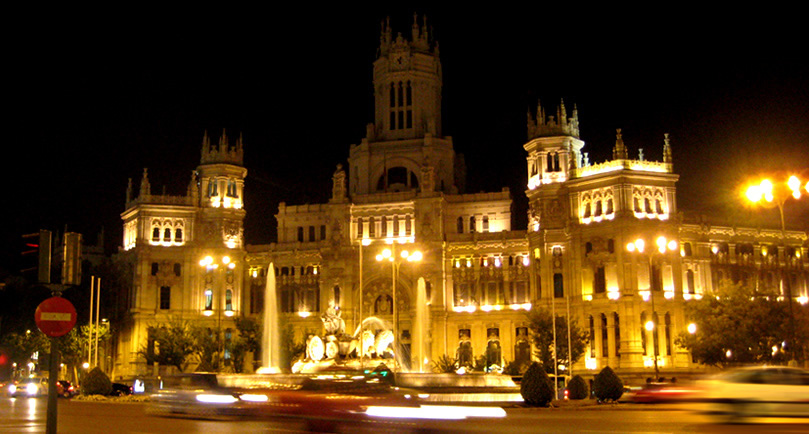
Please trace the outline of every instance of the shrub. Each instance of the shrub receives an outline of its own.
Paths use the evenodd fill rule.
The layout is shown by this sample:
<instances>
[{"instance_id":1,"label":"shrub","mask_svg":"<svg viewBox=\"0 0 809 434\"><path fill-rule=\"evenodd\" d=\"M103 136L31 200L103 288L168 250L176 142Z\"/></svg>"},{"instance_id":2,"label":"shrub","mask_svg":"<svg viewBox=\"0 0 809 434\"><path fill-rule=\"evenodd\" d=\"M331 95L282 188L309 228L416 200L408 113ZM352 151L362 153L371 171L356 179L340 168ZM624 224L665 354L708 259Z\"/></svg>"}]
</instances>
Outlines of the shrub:
<instances>
[{"instance_id":1,"label":"shrub","mask_svg":"<svg viewBox=\"0 0 809 434\"><path fill-rule=\"evenodd\" d=\"M508 361L505 365L503 369L503 374L508 375L515 376L519 376L523 374L527 370L528 364L524 362Z\"/></svg>"},{"instance_id":2,"label":"shrub","mask_svg":"<svg viewBox=\"0 0 809 434\"><path fill-rule=\"evenodd\" d=\"M573 400L579 400L584 399L588 397L588 386L586 382L580 375L575 375L568 384L567 388L569 393L569 398Z\"/></svg>"},{"instance_id":3,"label":"shrub","mask_svg":"<svg viewBox=\"0 0 809 434\"><path fill-rule=\"evenodd\" d=\"M540 364L536 362L533 362L523 376L520 387L520 392L526 404L533 406L546 406L550 403L554 396L554 390L551 381Z\"/></svg>"},{"instance_id":4,"label":"shrub","mask_svg":"<svg viewBox=\"0 0 809 434\"><path fill-rule=\"evenodd\" d=\"M88 373L82 384L81 390L83 395L109 395L112 391L112 384L108 376L97 367Z\"/></svg>"},{"instance_id":5,"label":"shrub","mask_svg":"<svg viewBox=\"0 0 809 434\"><path fill-rule=\"evenodd\" d=\"M436 361L432 362L432 368L433 372L438 373L454 373L458 370L457 363L457 359L453 358L448 355L444 354L439 357Z\"/></svg>"},{"instance_id":6,"label":"shrub","mask_svg":"<svg viewBox=\"0 0 809 434\"><path fill-rule=\"evenodd\" d=\"M608 400L617 401L623 393L623 384L620 379L608 365L598 373L595 377L593 385L593 392L600 401L604 401Z\"/></svg>"}]
</instances>

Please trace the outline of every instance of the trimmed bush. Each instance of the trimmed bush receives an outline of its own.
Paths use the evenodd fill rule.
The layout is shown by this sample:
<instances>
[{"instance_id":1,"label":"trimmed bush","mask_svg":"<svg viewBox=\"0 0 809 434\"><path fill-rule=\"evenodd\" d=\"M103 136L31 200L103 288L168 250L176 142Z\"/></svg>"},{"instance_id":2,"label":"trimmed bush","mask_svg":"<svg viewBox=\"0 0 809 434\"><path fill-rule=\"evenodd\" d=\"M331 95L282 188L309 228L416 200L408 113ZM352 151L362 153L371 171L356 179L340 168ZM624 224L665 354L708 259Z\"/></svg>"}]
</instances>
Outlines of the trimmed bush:
<instances>
[{"instance_id":1,"label":"trimmed bush","mask_svg":"<svg viewBox=\"0 0 809 434\"><path fill-rule=\"evenodd\" d=\"M82 383L81 389L82 395L109 395L112 391L112 383L107 375L97 367L96 367L87 374L87 376Z\"/></svg>"},{"instance_id":2,"label":"trimmed bush","mask_svg":"<svg viewBox=\"0 0 809 434\"><path fill-rule=\"evenodd\" d=\"M620 379L608 365L595 376L593 384L593 392L600 401L608 401L606 400L616 401L623 395L623 384Z\"/></svg>"},{"instance_id":3,"label":"trimmed bush","mask_svg":"<svg viewBox=\"0 0 809 434\"><path fill-rule=\"evenodd\" d=\"M568 384L567 388L569 393L569 399L576 400L580 400L584 399L588 397L588 386L586 382L580 375L575 375Z\"/></svg>"},{"instance_id":4,"label":"trimmed bush","mask_svg":"<svg viewBox=\"0 0 809 434\"><path fill-rule=\"evenodd\" d=\"M527 405L536 406L546 406L551 402L554 397L554 389L551 381L542 367L538 362L533 362L523 376L520 387L520 393Z\"/></svg>"}]
</instances>

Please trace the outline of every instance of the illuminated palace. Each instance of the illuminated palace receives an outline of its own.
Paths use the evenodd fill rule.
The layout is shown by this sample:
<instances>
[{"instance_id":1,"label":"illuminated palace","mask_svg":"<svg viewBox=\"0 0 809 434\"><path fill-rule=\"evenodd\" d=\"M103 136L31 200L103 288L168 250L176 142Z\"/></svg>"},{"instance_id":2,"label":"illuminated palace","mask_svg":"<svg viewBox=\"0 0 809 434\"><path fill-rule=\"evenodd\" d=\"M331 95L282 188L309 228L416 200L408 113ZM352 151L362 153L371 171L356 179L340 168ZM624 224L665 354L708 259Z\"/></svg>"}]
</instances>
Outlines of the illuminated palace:
<instances>
[{"instance_id":1,"label":"illuminated palace","mask_svg":"<svg viewBox=\"0 0 809 434\"><path fill-rule=\"evenodd\" d=\"M561 104L552 116L541 107L528 120L527 163L528 230L512 230L511 191L463 194L465 170L449 136L443 136L441 117L442 70L438 50L425 25L414 22L409 40L384 26L373 71L375 117L360 144L351 145L346 166L336 166L329 203L278 206L276 244L243 247L241 239L243 168L241 144L232 150L224 137L217 148L204 141L202 159L185 197L151 196L145 172L138 199L129 200L124 218L126 250L135 257L130 326L123 332L117 367L132 374L146 368L133 352L145 344L145 323L173 316L234 332L231 315L258 316L263 312L266 272L276 274L278 310L294 328L297 341L322 332L321 314L331 305L338 306L350 334L364 317L373 316L392 324L401 345L405 365L414 370L429 370L429 363L446 354L469 361L485 355L488 365L531 359L531 347L526 312L540 307L574 319L590 336L589 348L572 370L593 373L609 365L625 376L644 378L652 375L655 354L663 376L687 375L697 369L687 351L674 344L675 336L687 328L683 305L712 293L721 278L746 279L787 289L798 302L806 302L809 243L804 232L716 226L700 222L689 223L678 213L671 147L665 136L662 163L631 157L618 131L611 161L591 164L580 137L578 115ZM384 249L393 250L394 262L376 260ZM400 253L421 253L421 261L406 261ZM647 331L644 324L656 318L657 327Z\"/></svg>"}]
</instances>

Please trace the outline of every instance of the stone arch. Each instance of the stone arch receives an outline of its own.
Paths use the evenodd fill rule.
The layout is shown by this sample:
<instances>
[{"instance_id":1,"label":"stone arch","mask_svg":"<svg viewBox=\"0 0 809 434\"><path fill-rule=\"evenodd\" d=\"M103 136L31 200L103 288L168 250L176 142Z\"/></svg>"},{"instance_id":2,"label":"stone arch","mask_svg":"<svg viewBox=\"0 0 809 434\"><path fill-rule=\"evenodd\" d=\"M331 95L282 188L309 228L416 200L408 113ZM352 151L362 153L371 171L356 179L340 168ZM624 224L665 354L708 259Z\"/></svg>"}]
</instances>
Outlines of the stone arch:
<instances>
[{"instance_id":1,"label":"stone arch","mask_svg":"<svg viewBox=\"0 0 809 434\"><path fill-rule=\"evenodd\" d=\"M383 276L371 279L364 286L362 296L363 304L362 308L364 312L374 312L376 303L383 299L379 298L384 295L392 296L391 287L391 281L390 277ZM403 314L409 312L412 298L411 295L412 288L403 281L401 278L397 281L396 294L397 309L401 319Z\"/></svg>"}]
</instances>

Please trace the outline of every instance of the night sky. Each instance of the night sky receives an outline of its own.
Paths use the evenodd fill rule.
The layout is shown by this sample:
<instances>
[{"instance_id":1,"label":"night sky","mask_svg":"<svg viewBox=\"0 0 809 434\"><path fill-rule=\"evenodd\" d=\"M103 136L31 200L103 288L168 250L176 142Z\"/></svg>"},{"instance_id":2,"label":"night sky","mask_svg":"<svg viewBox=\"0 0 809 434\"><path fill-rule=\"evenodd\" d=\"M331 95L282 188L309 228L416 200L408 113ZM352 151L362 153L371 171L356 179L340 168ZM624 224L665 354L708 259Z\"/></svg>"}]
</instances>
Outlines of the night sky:
<instances>
[{"instance_id":1,"label":"night sky","mask_svg":"<svg viewBox=\"0 0 809 434\"><path fill-rule=\"evenodd\" d=\"M193 169L197 166L202 135L206 128L215 142L225 127L232 139L244 134L246 161L246 240L250 245L274 242L278 201L296 204L327 201L334 167L348 158L349 145L360 142L373 115L371 75L379 39L380 20L389 15L395 30L409 35L413 12L426 13L440 44L444 82L444 133L453 137L456 151L465 155L468 175L467 192L496 191L509 186L515 201L515 229L525 228L525 112L539 100L552 113L563 97L568 109L578 106L582 138L592 163L609 159L618 127L634 159L640 147L649 160L662 160L663 133L671 133L680 209L727 216L740 225L761 221L777 226L777 211L746 208L735 191L753 174L790 169L809 177L809 67L806 30L794 11L588 10L580 6L540 6L533 9L451 10L447 7L379 8L363 12L291 6L284 10L252 11L98 11L107 18L95 20L70 16L19 17L7 42L5 101L8 109L3 158L5 169L0 269L16 272L22 235L43 228L83 232L92 243L103 226L110 253L121 244L121 220L128 177L137 187L143 168L148 167L153 193L184 194ZM787 203L787 226L809 230L809 198Z\"/></svg>"}]
</instances>

